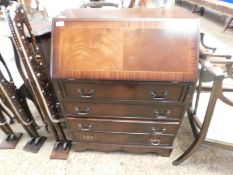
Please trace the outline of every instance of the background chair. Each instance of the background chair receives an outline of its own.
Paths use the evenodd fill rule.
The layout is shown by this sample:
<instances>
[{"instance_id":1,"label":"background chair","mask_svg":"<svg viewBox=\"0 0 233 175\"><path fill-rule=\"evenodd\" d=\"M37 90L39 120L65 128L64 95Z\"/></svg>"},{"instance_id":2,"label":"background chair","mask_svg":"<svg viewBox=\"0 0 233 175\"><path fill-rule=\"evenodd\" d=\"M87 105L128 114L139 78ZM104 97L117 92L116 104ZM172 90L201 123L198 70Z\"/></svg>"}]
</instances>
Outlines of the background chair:
<instances>
[{"instance_id":1,"label":"background chair","mask_svg":"<svg viewBox=\"0 0 233 175\"><path fill-rule=\"evenodd\" d=\"M201 67L198 85L196 95L187 112L195 139L191 146L178 158L173 162L173 165L178 165L184 161L197 151L200 146L205 143L223 148L232 149L233 151L233 146L232 127L228 127L229 131L226 129L228 124L232 125L233 121L232 115L233 111L233 79L232 82L231 92L226 93L224 87L224 80L232 77L233 73L232 69L233 61L230 55L218 55L206 53L201 51L200 57L200 61ZM206 94L202 93L203 85L204 81L213 81L211 92L206 95ZM205 47L213 51L217 50L215 48L211 48ZM207 131L213 126L212 133ZM213 118L214 115L215 122L211 122ZM206 78L206 73L208 73L208 78ZM200 98L203 94L204 94L204 98ZM223 110L226 109L226 111ZM215 112L218 111L218 113ZM225 130L225 132L222 131Z\"/></svg>"}]
</instances>

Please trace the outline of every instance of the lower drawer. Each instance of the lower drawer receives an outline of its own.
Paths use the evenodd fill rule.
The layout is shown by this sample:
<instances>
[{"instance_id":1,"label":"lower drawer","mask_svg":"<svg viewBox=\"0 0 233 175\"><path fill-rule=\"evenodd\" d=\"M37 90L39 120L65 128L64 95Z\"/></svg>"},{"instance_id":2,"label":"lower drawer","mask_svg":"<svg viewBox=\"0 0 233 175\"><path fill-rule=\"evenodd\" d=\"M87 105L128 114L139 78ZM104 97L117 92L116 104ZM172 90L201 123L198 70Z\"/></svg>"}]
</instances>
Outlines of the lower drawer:
<instances>
[{"instance_id":1,"label":"lower drawer","mask_svg":"<svg viewBox=\"0 0 233 175\"><path fill-rule=\"evenodd\" d=\"M139 133L160 134L175 134L178 130L179 126L179 122L160 122L152 121L132 120L122 120L114 119L116 120L106 119L101 119L87 118L89 119L75 118L67 117L66 120L69 126L72 131L82 131L103 132L108 132L135 133Z\"/></svg>"},{"instance_id":2,"label":"lower drawer","mask_svg":"<svg viewBox=\"0 0 233 175\"><path fill-rule=\"evenodd\" d=\"M133 145L129 145L111 144L91 143L81 142L72 142L72 147L74 151L78 151L78 152L82 151L91 150L107 152L120 151L128 152L133 153L154 153L158 155L163 156L169 157L172 151L172 147L168 147L150 146Z\"/></svg>"},{"instance_id":3,"label":"lower drawer","mask_svg":"<svg viewBox=\"0 0 233 175\"><path fill-rule=\"evenodd\" d=\"M129 134L115 133L111 133L91 132L72 132L73 140L72 138L73 141L84 142L94 142L99 143L118 144L127 144L146 145L151 145L168 146L172 146L173 140L174 140L174 136L162 135L141 134Z\"/></svg>"}]
</instances>

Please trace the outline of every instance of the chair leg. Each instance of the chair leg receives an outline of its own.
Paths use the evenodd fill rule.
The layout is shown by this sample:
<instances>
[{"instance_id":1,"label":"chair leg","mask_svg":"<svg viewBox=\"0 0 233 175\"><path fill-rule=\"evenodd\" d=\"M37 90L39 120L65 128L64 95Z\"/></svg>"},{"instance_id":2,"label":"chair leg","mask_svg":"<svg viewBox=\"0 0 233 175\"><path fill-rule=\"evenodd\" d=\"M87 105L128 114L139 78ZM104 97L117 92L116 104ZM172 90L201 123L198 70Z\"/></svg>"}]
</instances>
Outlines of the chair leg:
<instances>
[{"instance_id":1,"label":"chair leg","mask_svg":"<svg viewBox=\"0 0 233 175\"><path fill-rule=\"evenodd\" d=\"M198 6L196 3L192 10L192 13L200 13L200 16L203 16L205 11L205 8L203 7L201 7L198 9L197 10Z\"/></svg>"},{"instance_id":2,"label":"chair leg","mask_svg":"<svg viewBox=\"0 0 233 175\"><path fill-rule=\"evenodd\" d=\"M204 15L205 9L206 8L202 7L200 9L200 16L203 16Z\"/></svg>"},{"instance_id":3,"label":"chair leg","mask_svg":"<svg viewBox=\"0 0 233 175\"><path fill-rule=\"evenodd\" d=\"M224 30L222 31L224 32L229 28L232 21L233 21L233 17L229 17L226 22L224 26Z\"/></svg>"},{"instance_id":4,"label":"chair leg","mask_svg":"<svg viewBox=\"0 0 233 175\"><path fill-rule=\"evenodd\" d=\"M196 139L195 140L191 146L179 157L174 161L173 160L172 165L176 166L178 165L187 159L193 154L194 154L201 145L203 141L204 140Z\"/></svg>"},{"instance_id":5,"label":"chair leg","mask_svg":"<svg viewBox=\"0 0 233 175\"><path fill-rule=\"evenodd\" d=\"M195 138L195 139L198 138L199 134L198 133L196 125L193 119L194 117L192 116L196 114L194 114L194 109L193 111L192 107L191 105L187 111L188 116L192 131L193 135Z\"/></svg>"},{"instance_id":6,"label":"chair leg","mask_svg":"<svg viewBox=\"0 0 233 175\"><path fill-rule=\"evenodd\" d=\"M173 162L172 164L176 166L177 165L178 165L187 159L193 154L195 153L200 146L204 141L209 127L216 103L217 100L221 92L223 77L216 77L216 79L215 79L209 100L206 112L204 121L200 132L198 137L196 138L195 139L192 145L179 157L174 161Z\"/></svg>"}]
</instances>

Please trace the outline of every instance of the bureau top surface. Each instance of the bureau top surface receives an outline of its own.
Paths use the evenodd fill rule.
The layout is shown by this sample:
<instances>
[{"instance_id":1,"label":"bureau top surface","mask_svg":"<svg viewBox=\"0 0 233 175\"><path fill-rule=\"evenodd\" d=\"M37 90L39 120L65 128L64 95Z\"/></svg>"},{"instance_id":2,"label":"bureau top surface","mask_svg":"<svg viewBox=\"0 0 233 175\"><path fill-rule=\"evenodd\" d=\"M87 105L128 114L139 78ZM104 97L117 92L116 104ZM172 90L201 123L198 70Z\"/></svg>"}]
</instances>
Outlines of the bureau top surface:
<instances>
[{"instance_id":1,"label":"bureau top surface","mask_svg":"<svg viewBox=\"0 0 233 175\"><path fill-rule=\"evenodd\" d=\"M52 53L51 76L55 79L82 79L115 80L164 81L194 81L197 77L197 69L199 34L199 20L185 10L176 9L113 9L109 10L105 9L88 9L69 10L63 13L64 17L53 19L52 43Z\"/></svg>"}]
</instances>

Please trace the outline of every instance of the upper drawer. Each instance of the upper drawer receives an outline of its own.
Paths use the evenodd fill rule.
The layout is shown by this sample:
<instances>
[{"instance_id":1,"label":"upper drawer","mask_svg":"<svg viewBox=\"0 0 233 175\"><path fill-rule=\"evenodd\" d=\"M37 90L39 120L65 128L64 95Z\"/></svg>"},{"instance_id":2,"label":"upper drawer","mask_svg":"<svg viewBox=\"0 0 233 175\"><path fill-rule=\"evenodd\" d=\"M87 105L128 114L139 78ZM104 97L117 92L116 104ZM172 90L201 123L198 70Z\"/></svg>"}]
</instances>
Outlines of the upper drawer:
<instances>
[{"instance_id":1,"label":"upper drawer","mask_svg":"<svg viewBox=\"0 0 233 175\"><path fill-rule=\"evenodd\" d=\"M84 81L63 81L62 83L64 88L63 93L64 98L73 98L77 100L88 99L95 99L118 100L132 100L155 101L179 101L183 100L182 95L186 88L185 83L175 83L153 82L135 82L113 81L92 81L88 82Z\"/></svg>"}]
</instances>

